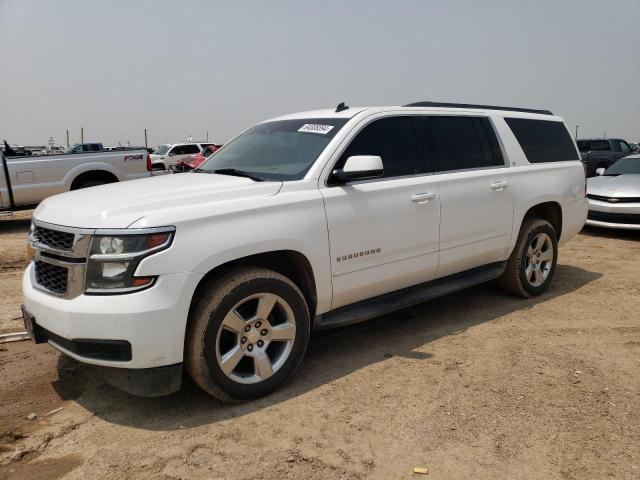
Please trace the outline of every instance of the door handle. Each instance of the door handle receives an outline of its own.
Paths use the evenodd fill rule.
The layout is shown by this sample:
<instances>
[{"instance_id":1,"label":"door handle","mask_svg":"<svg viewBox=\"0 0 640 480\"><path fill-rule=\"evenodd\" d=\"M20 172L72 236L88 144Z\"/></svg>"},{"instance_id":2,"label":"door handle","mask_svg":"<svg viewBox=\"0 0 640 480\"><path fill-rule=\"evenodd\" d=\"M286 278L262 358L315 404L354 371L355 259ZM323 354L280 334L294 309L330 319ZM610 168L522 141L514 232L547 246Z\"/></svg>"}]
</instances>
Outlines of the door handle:
<instances>
[{"instance_id":1,"label":"door handle","mask_svg":"<svg viewBox=\"0 0 640 480\"><path fill-rule=\"evenodd\" d=\"M420 194L415 194L411 196L411 201L415 203L421 204L425 204L436 197L436 193L418 193Z\"/></svg>"},{"instance_id":2,"label":"door handle","mask_svg":"<svg viewBox=\"0 0 640 480\"><path fill-rule=\"evenodd\" d=\"M491 188L496 191L501 191L508 186L508 182L506 181L498 181L491 184L490 187Z\"/></svg>"}]
</instances>

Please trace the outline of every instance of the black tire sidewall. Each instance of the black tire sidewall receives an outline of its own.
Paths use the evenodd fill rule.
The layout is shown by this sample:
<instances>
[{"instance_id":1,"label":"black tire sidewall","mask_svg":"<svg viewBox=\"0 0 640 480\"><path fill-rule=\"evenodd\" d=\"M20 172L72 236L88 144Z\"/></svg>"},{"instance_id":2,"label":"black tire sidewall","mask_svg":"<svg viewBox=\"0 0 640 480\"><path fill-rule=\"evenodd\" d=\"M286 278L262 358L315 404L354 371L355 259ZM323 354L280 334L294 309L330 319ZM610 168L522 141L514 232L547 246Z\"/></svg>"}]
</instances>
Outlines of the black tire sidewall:
<instances>
[{"instance_id":1,"label":"black tire sidewall","mask_svg":"<svg viewBox=\"0 0 640 480\"><path fill-rule=\"evenodd\" d=\"M248 400L268 394L290 378L297 369L304 356L308 342L310 330L308 310L304 299L299 293L284 282L273 278L263 279L257 278L239 285L226 295L210 315L209 321L204 337L203 356L214 383L230 397L237 400ZM267 380L254 384L242 384L234 381L225 375L218 364L215 350L218 331L226 314L241 300L251 295L259 293L272 293L278 295L288 303L293 312L296 325L296 335L293 347L284 365Z\"/></svg>"},{"instance_id":2,"label":"black tire sidewall","mask_svg":"<svg viewBox=\"0 0 640 480\"><path fill-rule=\"evenodd\" d=\"M547 223L530 228L526 235L526 241L524 242L520 256L519 280L524 290L528 292L532 296L536 296L544 292L549 286L553 278L557 266L558 248L556 233L550 224ZM540 286L534 286L530 284L525 275L525 270L527 251L529 246L535 237L535 236L541 233L545 233L550 237L553 248L553 259L551 269L548 276Z\"/></svg>"},{"instance_id":3,"label":"black tire sidewall","mask_svg":"<svg viewBox=\"0 0 640 480\"><path fill-rule=\"evenodd\" d=\"M91 188L89 187L99 186L104 184L107 182L101 181L90 181L82 184L78 187L78 189Z\"/></svg>"}]
</instances>

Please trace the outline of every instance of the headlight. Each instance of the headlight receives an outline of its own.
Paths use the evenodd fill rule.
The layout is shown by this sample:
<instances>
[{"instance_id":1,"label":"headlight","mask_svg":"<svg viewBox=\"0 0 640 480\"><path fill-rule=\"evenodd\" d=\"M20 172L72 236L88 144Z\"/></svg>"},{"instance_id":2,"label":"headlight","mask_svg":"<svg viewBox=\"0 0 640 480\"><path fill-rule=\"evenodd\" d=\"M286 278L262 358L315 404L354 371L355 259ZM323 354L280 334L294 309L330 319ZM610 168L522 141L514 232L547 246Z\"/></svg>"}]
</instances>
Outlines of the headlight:
<instances>
[{"instance_id":1,"label":"headlight","mask_svg":"<svg viewBox=\"0 0 640 480\"><path fill-rule=\"evenodd\" d=\"M141 260L160 251L167 249L171 243L175 229L171 227L163 227L142 233L125 231L112 233L112 231L102 234L99 230L92 239L87 266L85 282L85 294L101 294L128 293L146 288L152 285L155 280L154 276L136 277L135 272Z\"/></svg>"}]
</instances>

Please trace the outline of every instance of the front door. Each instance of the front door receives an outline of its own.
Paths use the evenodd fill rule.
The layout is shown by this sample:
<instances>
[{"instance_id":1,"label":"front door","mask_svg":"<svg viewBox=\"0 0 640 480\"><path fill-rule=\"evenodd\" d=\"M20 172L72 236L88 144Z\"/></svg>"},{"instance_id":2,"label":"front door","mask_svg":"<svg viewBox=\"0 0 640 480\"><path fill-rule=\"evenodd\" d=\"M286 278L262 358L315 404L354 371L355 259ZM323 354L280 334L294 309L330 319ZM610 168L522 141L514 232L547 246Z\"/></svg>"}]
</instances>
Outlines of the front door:
<instances>
[{"instance_id":1,"label":"front door","mask_svg":"<svg viewBox=\"0 0 640 480\"><path fill-rule=\"evenodd\" d=\"M341 155L334 168L341 168L348 157L354 155L379 155L383 160L384 176L378 179L337 186L322 186L321 191L324 198L329 234L333 292L332 309L433 279L437 268L440 213L437 178L425 172L421 163L414 126L414 119L409 116L379 118L362 127Z\"/></svg>"}]
</instances>

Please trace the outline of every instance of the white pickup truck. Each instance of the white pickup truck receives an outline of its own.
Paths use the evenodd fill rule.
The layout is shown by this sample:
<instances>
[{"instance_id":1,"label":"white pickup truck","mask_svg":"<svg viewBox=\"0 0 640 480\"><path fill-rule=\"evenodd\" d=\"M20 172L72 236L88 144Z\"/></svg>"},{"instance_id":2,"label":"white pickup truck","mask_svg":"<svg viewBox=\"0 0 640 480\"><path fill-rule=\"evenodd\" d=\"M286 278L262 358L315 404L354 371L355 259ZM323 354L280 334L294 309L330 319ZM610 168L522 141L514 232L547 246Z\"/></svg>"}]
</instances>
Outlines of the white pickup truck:
<instances>
[{"instance_id":1,"label":"white pickup truck","mask_svg":"<svg viewBox=\"0 0 640 480\"><path fill-rule=\"evenodd\" d=\"M106 151L48 155L5 157L0 154L0 214L17 210L33 208L44 199L52 195L97 185L147 177L151 175L151 168L147 150L127 150L111 152Z\"/></svg>"},{"instance_id":2,"label":"white pickup truck","mask_svg":"<svg viewBox=\"0 0 640 480\"><path fill-rule=\"evenodd\" d=\"M422 102L399 107L349 108L341 104L336 109L298 113L265 121L236 136L192 173L136 181L68 193L43 201L34 213L30 241L34 256L23 277L25 326L37 342L47 342L70 357L98 367L110 383L137 395L163 395L180 389L184 369L207 393L225 401L243 401L270 393L293 375L303 358L311 331L355 323L495 278L505 291L524 297L542 294L553 279L559 246L581 231L587 215L584 170L576 147L561 119L547 111L483 106Z\"/></svg>"}]
</instances>

